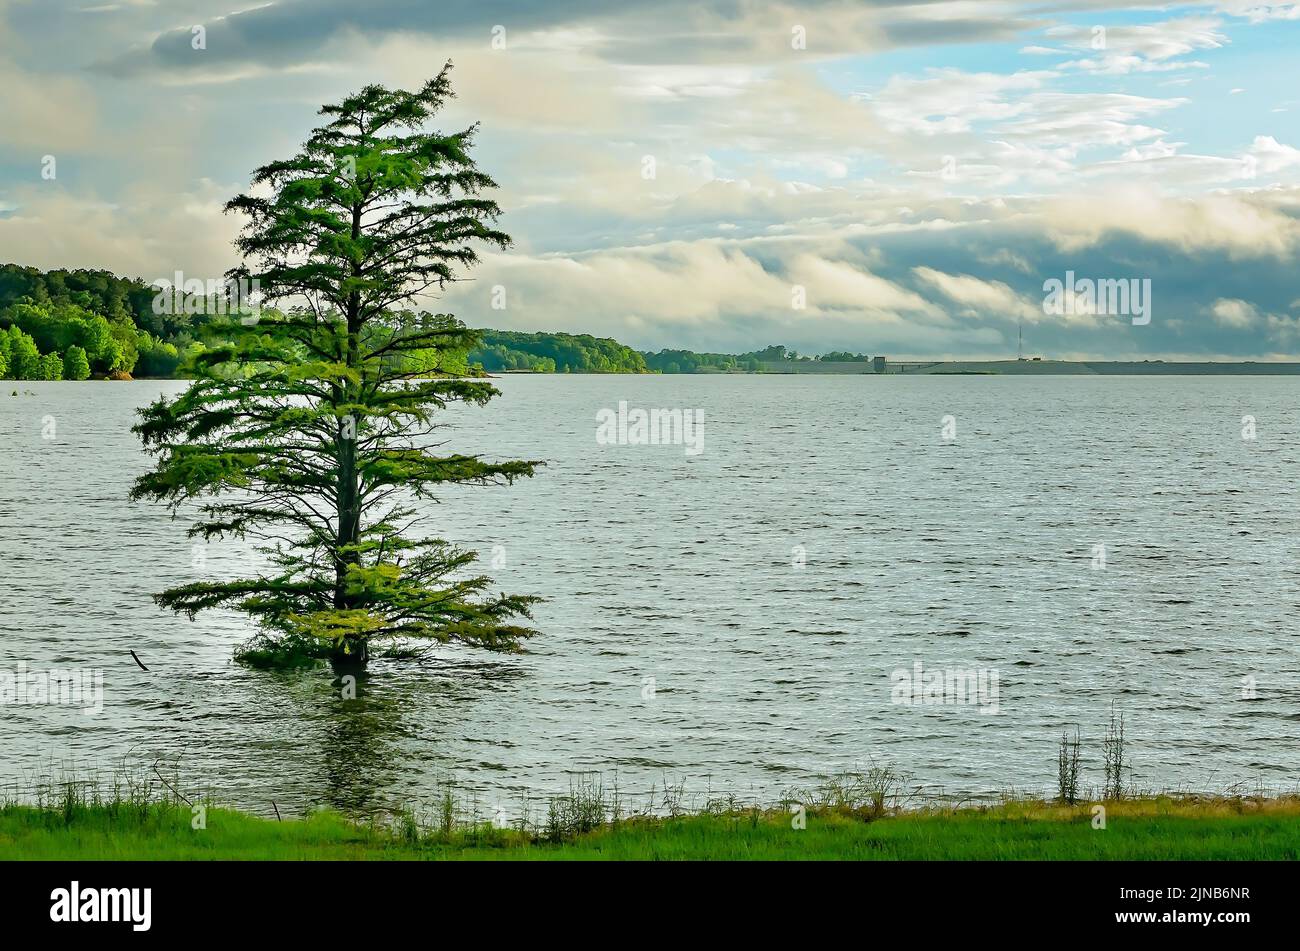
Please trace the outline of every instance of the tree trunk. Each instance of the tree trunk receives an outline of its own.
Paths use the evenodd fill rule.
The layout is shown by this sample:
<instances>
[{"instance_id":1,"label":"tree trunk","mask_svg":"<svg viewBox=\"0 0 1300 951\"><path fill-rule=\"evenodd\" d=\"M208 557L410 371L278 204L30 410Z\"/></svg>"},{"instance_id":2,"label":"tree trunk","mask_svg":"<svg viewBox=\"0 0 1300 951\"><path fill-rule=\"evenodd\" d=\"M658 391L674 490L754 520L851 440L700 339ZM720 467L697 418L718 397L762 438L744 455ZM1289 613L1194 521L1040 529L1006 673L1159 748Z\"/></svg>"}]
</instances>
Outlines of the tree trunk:
<instances>
[{"instance_id":1,"label":"tree trunk","mask_svg":"<svg viewBox=\"0 0 1300 951\"><path fill-rule=\"evenodd\" d=\"M347 647L349 652L345 653L342 647L334 649L330 654L329 658L332 668L337 675L354 674L363 673L366 669L369 657L368 640L361 638L348 640Z\"/></svg>"},{"instance_id":2,"label":"tree trunk","mask_svg":"<svg viewBox=\"0 0 1300 951\"><path fill-rule=\"evenodd\" d=\"M346 590L346 578L349 567L360 563L360 554L338 550L359 542L361 501L357 467L357 436L360 421L351 413L338 421L339 467L337 489L336 580L334 596L335 610L345 610L356 606ZM361 302L360 293L354 290L348 300L345 362L349 368L360 369ZM343 667L363 669L368 661L368 648L366 638L348 639L348 652L339 649L331 659L336 669ZM344 404L357 404L361 399L361 383L346 381L343 386ZM361 234L361 206L353 206L352 234L355 241ZM353 264L353 276L359 274L359 265Z\"/></svg>"}]
</instances>

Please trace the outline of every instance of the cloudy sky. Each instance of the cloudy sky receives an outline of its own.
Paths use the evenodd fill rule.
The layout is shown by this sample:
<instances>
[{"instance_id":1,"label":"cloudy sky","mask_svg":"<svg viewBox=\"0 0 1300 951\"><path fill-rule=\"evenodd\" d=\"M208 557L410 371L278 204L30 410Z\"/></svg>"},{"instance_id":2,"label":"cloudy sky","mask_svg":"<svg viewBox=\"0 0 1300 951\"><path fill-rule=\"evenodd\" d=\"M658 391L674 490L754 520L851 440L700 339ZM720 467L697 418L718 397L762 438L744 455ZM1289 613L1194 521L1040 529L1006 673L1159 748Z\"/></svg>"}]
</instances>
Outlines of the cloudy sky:
<instances>
[{"instance_id":1,"label":"cloudy sky","mask_svg":"<svg viewBox=\"0 0 1300 951\"><path fill-rule=\"evenodd\" d=\"M495 255L428 308L455 312L473 326L600 333L640 347L743 351L780 342L805 352L846 349L897 356L1013 356L1020 324L1028 352L1056 357L1296 357L1300 347L1300 2L1129 3L1124 0L1040 0L1036 2L596 0L269 0L0 0L0 260L45 267L98 267L146 279L217 276L236 262L230 242L240 223L219 211L259 164L292 154L316 120L315 108L369 83L416 86L451 58L458 99L439 124L452 129L480 120L479 164L497 179L513 250ZM1091 279L1151 279L1151 320L1043 312L1044 282L1070 272ZM506 287L506 310L492 310L492 286Z\"/></svg>"}]
</instances>

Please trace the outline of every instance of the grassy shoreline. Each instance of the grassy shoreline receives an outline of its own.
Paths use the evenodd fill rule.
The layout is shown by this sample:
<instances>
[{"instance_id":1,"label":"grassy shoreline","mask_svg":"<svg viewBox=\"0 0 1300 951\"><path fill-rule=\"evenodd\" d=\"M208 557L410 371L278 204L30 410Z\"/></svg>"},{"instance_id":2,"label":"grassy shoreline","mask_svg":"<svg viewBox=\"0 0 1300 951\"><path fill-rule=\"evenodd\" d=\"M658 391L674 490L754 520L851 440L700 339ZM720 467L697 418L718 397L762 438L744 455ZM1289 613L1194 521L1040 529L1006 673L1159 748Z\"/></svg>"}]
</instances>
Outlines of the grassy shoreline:
<instances>
[{"instance_id":1,"label":"grassy shoreline","mask_svg":"<svg viewBox=\"0 0 1300 951\"><path fill-rule=\"evenodd\" d=\"M211 805L198 814L188 805L157 801L28 805L11 803L0 808L0 860L990 860L1294 860L1300 858L1300 797L1152 797L1105 803L1105 828L1094 828L1094 804L1065 805L1024 799L987 807L879 813L870 808L809 807L803 826L785 809L724 810L671 817L634 816L551 835L483 823L446 830L421 826L411 818L363 824L326 810L281 822Z\"/></svg>"}]
</instances>

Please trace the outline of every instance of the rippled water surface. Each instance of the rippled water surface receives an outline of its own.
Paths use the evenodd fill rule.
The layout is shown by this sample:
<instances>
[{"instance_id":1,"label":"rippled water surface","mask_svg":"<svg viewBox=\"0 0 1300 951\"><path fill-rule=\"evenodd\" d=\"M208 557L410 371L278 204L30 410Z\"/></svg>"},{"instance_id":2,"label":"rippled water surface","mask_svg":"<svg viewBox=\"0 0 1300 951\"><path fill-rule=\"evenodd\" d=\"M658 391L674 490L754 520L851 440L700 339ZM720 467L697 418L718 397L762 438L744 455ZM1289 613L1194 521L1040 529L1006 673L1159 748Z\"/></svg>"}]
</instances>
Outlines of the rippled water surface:
<instances>
[{"instance_id":1,"label":"rippled water surface","mask_svg":"<svg viewBox=\"0 0 1300 951\"><path fill-rule=\"evenodd\" d=\"M417 798L452 777L502 803L567 789L569 773L600 769L631 791L668 781L771 798L816 776L875 760L955 796L1052 785L1060 730L1079 723L1086 751L1085 781L1099 781L1099 746L1112 700L1126 717L1136 782L1146 786L1220 787L1237 780L1291 788L1300 772L1300 507L1300 381L1286 378L696 377L507 377L491 407L454 412L447 439L454 449L547 461L539 477L510 488L458 488L427 509L427 532L482 551L504 590L544 595L529 653L506 657L443 648L416 662L377 661L357 700L343 701L327 671L280 675L243 669L230 661L231 647L251 634L243 617L216 613L192 623L160 611L148 595L176 582L236 575L252 563L242 545L212 545L199 553L161 507L127 502L129 483L150 464L130 430L136 408L183 383L5 383L0 398L0 653L3 666L102 668L106 708L97 718L68 707L0 706L0 780L19 783L43 768L89 770L165 758L225 800L257 811L327 802L350 809ZM596 413L619 403L702 409L705 451L692 457L679 446L602 446L595 441ZM891 704L891 671L923 666L997 669L1001 693L996 716L971 706ZM1258 439L1242 440L1242 416L1255 416ZM940 439L943 416L955 417L956 441ZM1106 545L1106 569L1093 569L1096 544ZM1255 699L1242 699L1245 677L1255 677Z\"/></svg>"}]
</instances>

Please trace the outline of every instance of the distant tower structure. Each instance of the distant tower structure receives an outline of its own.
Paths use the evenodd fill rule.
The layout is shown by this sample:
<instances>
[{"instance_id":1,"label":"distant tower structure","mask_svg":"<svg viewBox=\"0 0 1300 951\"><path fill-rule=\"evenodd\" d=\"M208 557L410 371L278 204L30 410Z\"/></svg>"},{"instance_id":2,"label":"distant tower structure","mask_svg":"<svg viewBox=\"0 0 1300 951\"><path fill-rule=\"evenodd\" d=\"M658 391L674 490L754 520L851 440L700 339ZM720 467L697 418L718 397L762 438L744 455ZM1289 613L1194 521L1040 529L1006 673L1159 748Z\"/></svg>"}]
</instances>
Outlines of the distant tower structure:
<instances>
[{"instance_id":1,"label":"distant tower structure","mask_svg":"<svg viewBox=\"0 0 1300 951\"><path fill-rule=\"evenodd\" d=\"M1022 319L1018 321L1018 344L1017 361L1023 361L1023 321Z\"/></svg>"}]
</instances>

